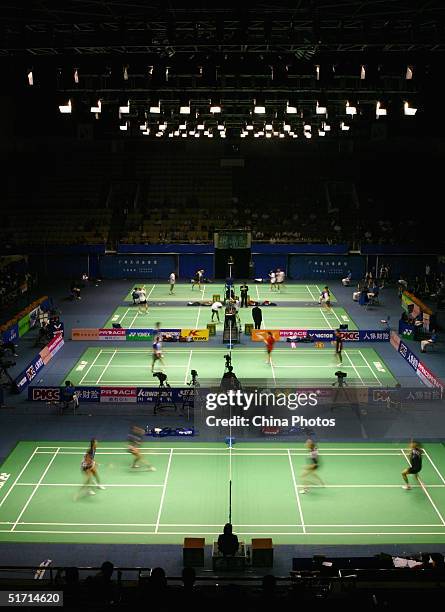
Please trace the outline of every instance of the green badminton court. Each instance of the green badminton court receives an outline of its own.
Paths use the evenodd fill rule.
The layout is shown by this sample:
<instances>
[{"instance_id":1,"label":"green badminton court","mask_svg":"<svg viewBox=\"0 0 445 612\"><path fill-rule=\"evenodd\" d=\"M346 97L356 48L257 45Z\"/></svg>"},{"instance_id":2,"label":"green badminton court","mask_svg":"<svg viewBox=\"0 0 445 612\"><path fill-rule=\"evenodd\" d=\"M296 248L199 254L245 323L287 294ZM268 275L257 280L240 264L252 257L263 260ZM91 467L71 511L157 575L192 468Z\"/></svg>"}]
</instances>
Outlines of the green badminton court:
<instances>
[{"instance_id":1,"label":"green badminton court","mask_svg":"<svg viewBox=\"0 0 445 612\"><path fill-rule=\"evenodd\" d=\"M148 311L139 310L137 306L118 307L105 324L105 328L111 328L113 324L119 323L123 328L128 329L154 328L156 323L160 322L162 328L197 329L205 328L211 320L211 313L210 306L185 307L165 306L149 306ZM356 330L357 326L344 309L339 307L328 309L314 304L313 306L285 307L262 307L263 329L336 329L342 324L347 324L350 330ZM241 324L253 323L251 308L244 308L239 311ZM224 311L220 310L220 328L223 328Z\"/></svg>"},{"instance_id":2,"label":"green badminton court","mask_svg":"<svg viewBox=\"0 0 445 612\"><path fill-rule=\"evenodd\" d=\"M211 300L213 295L219 295L222 299L224 296L224 285L216 283L214 284L202 284L200 290L197 285L193 290L191 283L179 283L175 285L174 293L170 295L170 287L167 282L163 284L148 283L134 285L127 294L124 299L125 302L133 302L132 295L134 288L139 287L144 288L149 302L183 301L194 301ZM276 302L284 301L295 302L318 302L319 297L324 285L308 284L290 284L286 285L279 290L275 290L271 291L270 285L266 284L247 283L249 287L249 295L252 300L259 301L263 301L268 300ZM235 291L238 296L240 283L235 283ZM331 301L335 302L337 298L331 293Z\"/></svg>"},{"instance_id":3,"label":"green badminton court","mask_svg":"<svg viewBox=\"0 0 445 612\"><path fill-rule=\"evenodd\" d=\"M312 486L308 494L302 495L301 477L308 453L302 443L241 443L229 448L223 443L175 442L168 440L145 443L143 450L146 459L157 469L153 472L130 469L131 459L123 443L100 441L96 456L99 471L105 490L97 490L94 496L87 493L79 497L81 481L80 464L88 442L27 441L19 443L1 466L2 484L0 491L0 542L182 544L185 536L205 537L207 545L217 538L229 516L229 482L232 482L231 517L235 532L243 542L259 536L273 537L274 544L350 544L445 543L445 450L442 444L426 444L420 482L409 491L402 489L401 471L408 465L408 452L402 444L374 443L327 443L320 446L320 476L326 486Z\"/></svg>"},{"instance_id":4,"label":"green badminton court","mask_svg":"<svg viewBox=\"0 0 445 612\"><path fill-rule=\"evenodd\" d=\"M291 384L295 385L330 386L335 379L335 373L339 368L333 349L330 345L320 349L299 345L294 349L288 344L274 350L272 365L265 363L265 352L261 343L258 347L247 348L243 347L232 349L232 363L237 377L246 385L263 384L267 386ZM63 380L68 379L78 386L158 386L158 380L153 378L151 370L152 354L151 347L113 348L87 348L74 367ZM182 346L165 343L164 348L164 365L157 362L155 371L162 370L167 374L169 384L173 386L183 386L189 381L191 369L195 369L198 373L201 384L212 385L219 384L224 369L226 348L190 347L190 343ZM387 366L375 350L370 348L348 348L343 351L342 370L346 372L348 385L358 387L393 387L398 383Z\"/></svg>"}]
</instances>

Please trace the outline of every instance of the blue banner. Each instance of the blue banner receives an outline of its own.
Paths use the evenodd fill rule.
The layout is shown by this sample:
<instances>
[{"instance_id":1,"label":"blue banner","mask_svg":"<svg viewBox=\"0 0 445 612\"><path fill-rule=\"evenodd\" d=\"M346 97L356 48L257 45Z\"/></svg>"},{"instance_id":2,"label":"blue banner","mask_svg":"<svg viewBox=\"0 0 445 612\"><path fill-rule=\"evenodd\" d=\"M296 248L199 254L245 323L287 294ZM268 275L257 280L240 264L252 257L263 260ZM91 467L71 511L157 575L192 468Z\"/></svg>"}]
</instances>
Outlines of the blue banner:
<instances>
[{"instance_id":1,"label":"blue banner","mask_svg":"<svg viewBox=\"0 0 445 612\"><path fill-rule=\"evenodd\" d=\"M323 282L334 279L339 280L347 276L348 272L351 271L353 282L362 278L365 271L365 258L359 255L338 255L321 254L317 255L290 255L288 273L289 277L293 279L313 279Z\"/></svg>"},{"instance_id":2,"label":"blue banner","mask_svg":"<svg viewBox=\"0 0 445 612\"><path fill-rule=\"evenodd\" d=\"M390 342L390 330L342 330L340 333L344 342ZM280 338L306 338L310 337L315 341L325 341L329 342L335 340L335 330L280 330Z\"/></svg>"},{"instance_id":3,"label":"blue banner","mask_svg":"<svg viewBox=\"0 0 445 612\"><path fill-rule=\"evenodd\" d=\"M15 326L10 327L7 331L2 334L2 338L3 342L14 342L18 337L18 324L13 325Z\"/></svg>"}]
</instances>

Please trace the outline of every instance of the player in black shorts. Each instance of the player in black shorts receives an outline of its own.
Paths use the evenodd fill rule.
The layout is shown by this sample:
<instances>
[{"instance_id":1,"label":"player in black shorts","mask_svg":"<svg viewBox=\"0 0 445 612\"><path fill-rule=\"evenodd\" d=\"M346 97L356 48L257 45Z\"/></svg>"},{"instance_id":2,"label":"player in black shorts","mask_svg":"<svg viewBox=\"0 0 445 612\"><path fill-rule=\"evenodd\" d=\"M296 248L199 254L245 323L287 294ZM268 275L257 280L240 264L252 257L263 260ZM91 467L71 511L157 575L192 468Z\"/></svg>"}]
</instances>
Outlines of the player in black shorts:
<instances>
[{"instance_id":1,"label":"player in black shorts","mask_svg":"<svg viewBox=\"0 0 445 612\"><path fill-rule=\"evenodd\" d=\"M129 433L128 438L128 452L132 454L133 458L132 468L138 468L142 465L144 465L147 471L156 471L156 469L143 458L141 451L141 447L143 442L144 430L141 428L136 426L132 426Z\"/></svg>"},{"instance_id":2,"label":"player in black shorts","mask_svg":"<svg viewBox=\"0 0 445 612\"><path fill-rule=\"evenodd\" d=\"M309 451L309 456L307 464L304 469L301 478L303 487L300 492L304 494L309 492L309 481L314 479L320 484L318 485L324 486L324 482L322 480L316 472L319 468L319 456L318 449L314 442L310 438L306 442L306 446Z\"/></svg>"},{"instance_id":3,"label":"player in black shorts","mask_svg":"<svg viewBox=\"0 0 445 612\"><path fill-rule=\"evenodd\" d=\"M413 440L410 445L410 454L409 459L410 467L409 467L402 471L402 477L405 482L405 485L403 485L403 489L410 490L411 488L408 481L408 474L414 475L414 476L419 484L420 484L419 476L418 476L422 468L422 457L423 451L419 443Z\"/></svg>"},{"instance_id":4,"label":"player in black shorts","mask_svg":"<svg viewBox=\"0 0 445 612\"><path fill-rule=\"evenodd\" d=\"M342 364L342 357L343 341L341 333L339 330L336 330L335 335L335 352L337 360L339 364Z\"/></svg>"}]
</instances>

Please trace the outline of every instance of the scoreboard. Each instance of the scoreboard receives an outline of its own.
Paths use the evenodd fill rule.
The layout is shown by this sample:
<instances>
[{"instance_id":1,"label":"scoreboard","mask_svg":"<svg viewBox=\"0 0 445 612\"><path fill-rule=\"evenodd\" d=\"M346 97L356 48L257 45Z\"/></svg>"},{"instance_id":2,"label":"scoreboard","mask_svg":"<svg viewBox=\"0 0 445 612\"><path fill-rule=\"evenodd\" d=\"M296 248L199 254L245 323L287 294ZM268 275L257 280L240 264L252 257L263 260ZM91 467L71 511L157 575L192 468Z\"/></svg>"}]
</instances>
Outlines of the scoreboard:
<instances>
[{"instance_id":1,"label":"scoreboard","mask_svg":"<svg viewBox=\"0 0 445 612\"><path fill-rule=\"evenodd\" d=\"M214 235L214 245L216 249L251 249L251 232L247 230L217 230Z\"/></svg>"}]
</instances>

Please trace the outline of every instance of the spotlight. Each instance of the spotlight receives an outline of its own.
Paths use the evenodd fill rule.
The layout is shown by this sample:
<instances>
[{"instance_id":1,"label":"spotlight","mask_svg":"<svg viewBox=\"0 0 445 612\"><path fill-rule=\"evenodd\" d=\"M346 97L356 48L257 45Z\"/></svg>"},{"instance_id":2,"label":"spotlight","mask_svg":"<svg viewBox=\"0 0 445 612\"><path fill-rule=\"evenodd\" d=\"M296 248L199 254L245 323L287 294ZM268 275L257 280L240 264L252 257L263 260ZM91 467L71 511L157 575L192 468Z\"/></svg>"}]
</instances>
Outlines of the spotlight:
<instances>
[{"instance_id":1,"label":"spotlight","mask_svg":"<svg viewBox=\"0 0 445 612\"><path fill-rule=\"evenodd\" d=\"M60 113L65 114L70 114L72 111L72 104L70 99L69 99L67 104L65 105L59 105L59 109Z\"/></svg>"},{"instance_id":2,"label":"spotlight","mask_svg":"<svg viewBox=\"0 0 445 612\"><path fill-rule=\"evenodd\" d=\"M130 122L126 121L126 122L122 124L121 123L119 127L120 131L128 131L128 123Z\"/></svg>"},{"instance_id":3,"label":"spotlight","mask_svg":"<svg viewBox=\"0 0 445 612\"><path fill-rule=\"evenodd\" d=\"M413 76L413 67L411 66L407 66L405 78L407 79L405 80L412 80Z\"/></svg>"},{"instance_id":4,"label":"spotlight","mask_svg":"<svg viewBox=\"0 0 445 612\"><path fill-rule=\"evenodd\" d=\"M219 113L221 113L221 107L220 103L215 102L211 102L210 105L210 113L214 114Z\"/></svg>"},{"instance_id":5,"label":"spotlight","mask_svg":"<svg viewBox=\"0 0 445 612\"><path fill-rule=\"evenodd\" d=\"M289 114L297 114L297 107L295 104L288 101L287 104L286 109L286 113Z\"/></svg>"},{"instance_id":6,"label":"spotlight","mask_svg":"<svg viewBox=\"0 0 445 612\"><path fill-rule=\"evenodd\" d=\"M90 111L92 113L97 113L95 114L101 113L101 100L98 100L96 106L91 106Z\"/></svg>"},{"instance_id":7,"label":"spotlight","mask_svg":"<svg viewBox=\"0 0 445 612\"><path fill-rule=\"evenodd\" d=\"M75 69L74 72L74 81L77 85L79 82L79 76L78 69Z\"/></svg>"},{"instance_id":8,"label":"spotlight","mask_svg":"<svg viewBox=\"0 0 445 612\"><path fill-rule=\"evenodd\" d=\"M126 64L123 69L123 79L127 81L128 79L128 67Z\"/></svg>"},{"instance_id":9,"label":"spotlight","mask_svg":"<svg viewBox=\"0 0 445 612\"><path fill-rule=\"evenodd\" d=\"M350 130L350 126L346 124L343 122L341 122L340 125L341 130L344 131L348 131Z\"/></svg>"},{"instance_id":10,"label":"spotlight","mask_svg":"<svg viewBox=\"0 0 445 612\"><path fill-rule=\"evenodd\" d=\"M404 103L404 114L407 116L413 116L416 114L417 110L418 109L414 107L410 107L408 102L406 100Z\"/></svg>"},{"instance_id":11,"label":"spotlight","mask_svg":"<svg viewBox=\"0 0 445 612\"><path fill-rule=\"evenodd\" d=\"M326 104L322 103L321 106L317 100L316 107L316 114L326 114L327 112Z\"/></svg>"},{"instance_id":12,"label":"spotlight","mask_svg":"<svg viewBox=\"0 0 445 612\"><path fill-rule=\"evenodd\" d=\"M266 112L266 110L265 105L263 101L257 100L255 98L254 103L254 114L265 114Z\"/></svg>"},{"instance_id":13,"label":"spotlight","mask_svg":"<svg viewBox=\"0 0 445 612\"><path fill-rule=\"evenodd\" d=\"M190 106L190 102L184 103L186 102L180 104L179 113L182 114L190 114L191 111Z\"/></svg>"},{"instance_id":14,"label":"spotlight","mask_svg":"<svg viewBox=\"0 0 445 612\"><path fill-rule=\"evenodd\" d=\"M161 111L160 106L160 102L158 101L157 103L153 103L149 108L149 112L152 114L160 114Z\"/></svg>"},{"instance_id":15,"label":"spotlight","mask_svg":"<svg viewBox=\"0 0 445 612\"><path fill-rule=\"evenodd\" d=\"M34 84L33 78L33 74L32 70L29 70L27 74L28 82L30 86L33 86Z\"/></svg>"},{"instance_id":16,"label":"spotlight","mask_svg":"<svg viewBox=\"0 0 445 612\"><path fill-rule=\"evenodd\" d=\"M387 110L384 106L382 102L378 101L377 100L376 107L376 117L378 118L381 116L386 116L387 114Z\"/></svg>"},{"instance_id":17,"label":"spotlight","mask_svg":"<svg viewBox=\"0 0 445 612\"><path fill-rule=\"evenodd\" d=\"M356 105L348 103L350 102L348 100L346 103L346 115L348 115L353 116L357 114L357 109Z\"/></svg>"},{"instance_id":18,"label":"spotlight","mask_svg":"<svg viewBox=\"0 0 445 612\"><path fill-rule=\"evenodd\" d=\"M125 105L119 106L119 114L129 114L130 112L130 103L128 100L127 105Z\"/></svg>"},{"instance_id":19,"label":"spotlight","mask_svg":"<svg viewBox=\"0 0 445 612\"><path fill-rule=\"evenodd\" d=\"M361 80L365 80L366 76L366 69L364 65L361 65L360 74L360 78Z\"/></svg>"}]
</instances>

